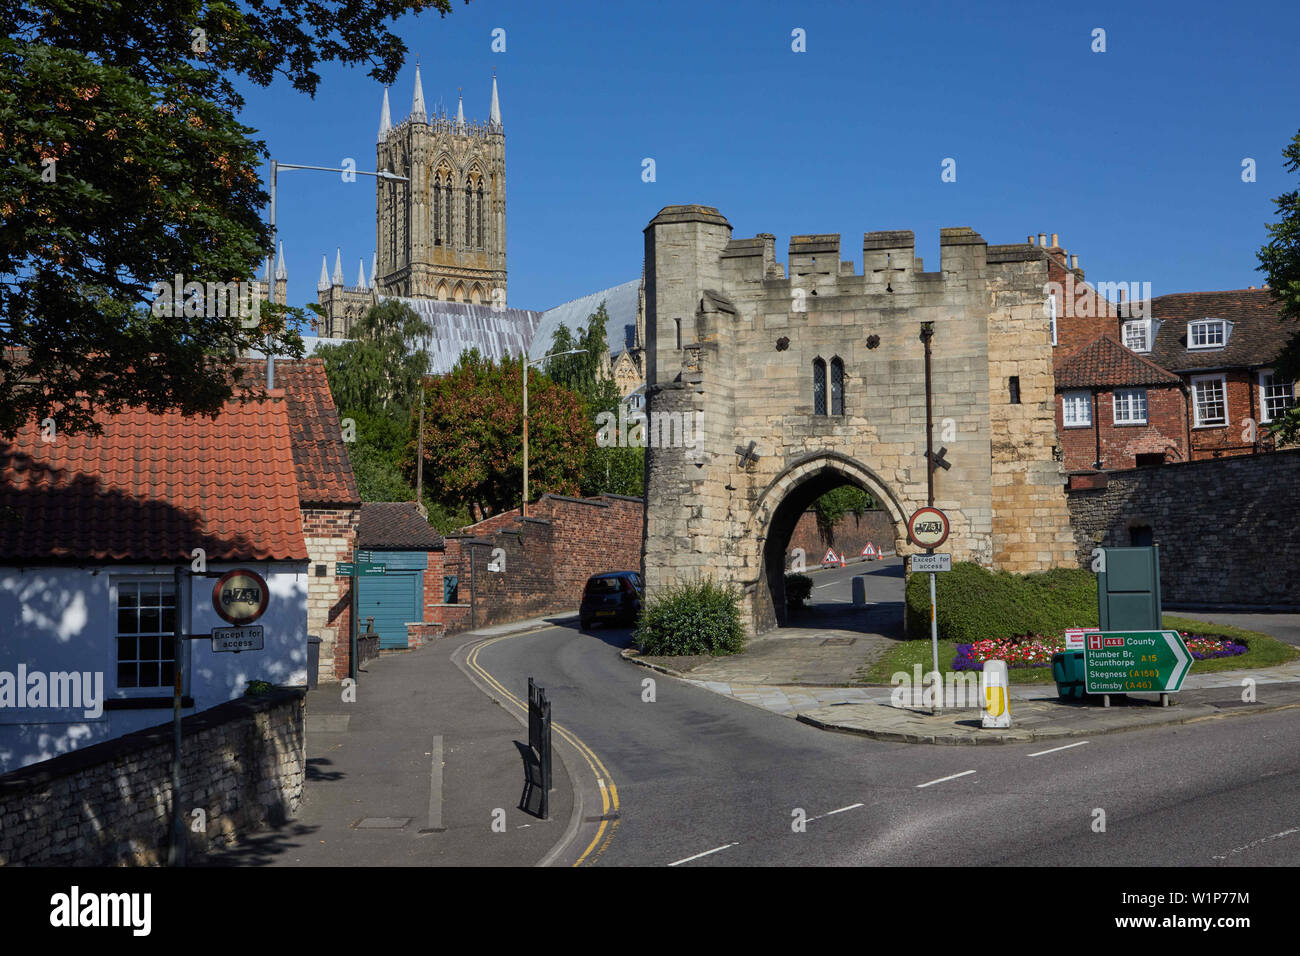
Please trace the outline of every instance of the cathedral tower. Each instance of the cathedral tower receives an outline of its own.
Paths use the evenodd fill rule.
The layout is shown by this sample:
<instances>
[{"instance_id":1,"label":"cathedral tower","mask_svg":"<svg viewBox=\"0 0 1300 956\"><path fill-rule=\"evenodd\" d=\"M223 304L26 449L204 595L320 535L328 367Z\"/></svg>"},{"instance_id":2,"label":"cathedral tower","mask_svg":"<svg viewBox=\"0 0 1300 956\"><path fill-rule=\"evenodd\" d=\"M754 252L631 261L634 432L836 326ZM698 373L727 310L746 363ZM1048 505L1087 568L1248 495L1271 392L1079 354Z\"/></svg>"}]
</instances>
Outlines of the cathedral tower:
<instances>
[{"instance_id":1,"label":"cathedral tower","mask_svg":"<svg viewBox=\"0 0 1300 956\"><path fill-rule=\"evenodd\" d=\"M387 89L384 94L377 148L377 168L408 177L410 183L377 180L377 254L371 280L379 295L435 299L506 306L506 211L504 137L495 75L488 122L465 121L462 96L454 120L443 113L427 114L418 64L411 116L395 126L391 123Z\"/></svg>"}]
</instances>

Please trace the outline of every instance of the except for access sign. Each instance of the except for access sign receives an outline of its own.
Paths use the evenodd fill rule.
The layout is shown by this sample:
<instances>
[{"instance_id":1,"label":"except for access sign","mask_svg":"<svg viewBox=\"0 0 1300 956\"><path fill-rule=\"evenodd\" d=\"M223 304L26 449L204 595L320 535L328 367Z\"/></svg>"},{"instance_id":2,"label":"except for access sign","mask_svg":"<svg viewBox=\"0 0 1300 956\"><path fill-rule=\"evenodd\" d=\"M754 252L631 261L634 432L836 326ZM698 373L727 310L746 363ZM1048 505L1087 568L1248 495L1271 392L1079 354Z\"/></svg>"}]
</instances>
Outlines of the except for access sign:
<instances>
[{"instance_id":1,"label":"except for access sign","mask_svg":"<svg viewBox=\"0 0 1300 956\"><path fill-rule=\"evenodd\" d=\"M211 633L211 649L215 652L235 652L264 649L264 627L260 625L238 627L214 628Z\"/></svg>"},{"instance_id":2,"label":"except for access sign","mask_svg":"<svg viewBox=\"0 0 1300 956\"><path fill-rule=\"evenodd\" d=\"M912 555L910 559L910 569L912 573L923 572L944 572L952 570L951 554L920 554Z\"/></svg>"},{"instance_id":3,"label":"except for access sign","mask_svg":"<svg viewBox=\"0 0 1300 956\"><path fill-rule=\"evenodd\" d=\"M908 536L919 547L930 549L937 548L945 542L949 534L949 520L943 512L933 507L923 507L914 512L908 520Z\"/></svg>"},{"instance_id":4,"label":"except for access sign","mask_svg":"<svg viewBox=\"0 0 1300 956\"><path fill-rule=\"evenodd\" d=\"M1174 630L1129 632L1098 632L1085 634L1085 690L1090 694L1173 692L1179 690L1193 659L1179 634Z\"/></svg>"}]
</instances>

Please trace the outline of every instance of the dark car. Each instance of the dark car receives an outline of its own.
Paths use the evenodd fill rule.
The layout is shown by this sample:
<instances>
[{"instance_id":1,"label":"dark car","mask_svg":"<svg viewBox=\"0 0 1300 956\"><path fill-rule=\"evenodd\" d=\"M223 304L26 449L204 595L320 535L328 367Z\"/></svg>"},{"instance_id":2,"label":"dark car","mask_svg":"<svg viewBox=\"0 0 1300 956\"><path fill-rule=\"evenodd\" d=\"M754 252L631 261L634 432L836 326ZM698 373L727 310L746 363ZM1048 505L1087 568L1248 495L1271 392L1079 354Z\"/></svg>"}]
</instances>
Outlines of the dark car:
<instances>
[{"instance_id":1,"label":"dark car","mask_svg":"<svg viewBox=\"0 0 1300 956\"><path fill-rule=\"evenodd\" d=\"M586 629L594 622L618 624L634 624L642 608L644 585L639 572L622 571L594 575L588 579L584 588L579 611L581 628Z\"/></svg>"}]
</instances>

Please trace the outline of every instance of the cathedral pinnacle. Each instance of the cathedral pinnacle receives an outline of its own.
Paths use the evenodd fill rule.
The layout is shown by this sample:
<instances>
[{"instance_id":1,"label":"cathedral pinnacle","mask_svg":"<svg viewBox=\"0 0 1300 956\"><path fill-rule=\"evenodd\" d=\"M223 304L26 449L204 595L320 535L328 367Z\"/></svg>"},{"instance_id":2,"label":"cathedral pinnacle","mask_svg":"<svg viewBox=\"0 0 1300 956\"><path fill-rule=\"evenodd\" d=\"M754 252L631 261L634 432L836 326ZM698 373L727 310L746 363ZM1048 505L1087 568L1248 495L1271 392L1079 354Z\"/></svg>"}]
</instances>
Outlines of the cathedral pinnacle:
<instances>
[{"instance_id":1,"label":"cathedral pinnacle","mask_svg":"<svg viewBox=\"0 0 1300 956\"><path fill-rule=\"evenodd\" d=\"M367 288L367 285L364 268L364 260L359 258L359 269L357 287L362 289Z\"/></svg>"},{"instance_id":2,"label":"cathedral pinnacle","mask_svg":"<svg viewBox=\"0 0 1300 956\"><path fill-rule=\"evenodd\" d=\"M499 128L502 124L498 94L497 81L495 73L493 75L491 101L489 123L494 126Z\"/></svg>"},{"instance_id":3,"label":"cathedral pinnacle","mask_svg":"<svg viewBox=\"0 0 1300 956\"><path fill-rule=\"evenodd\" d=\"M463 111L463 92L459 92L459 97L457 117L456 121L458 126L462 127L465 125L465 121Z\"/></svg>"},{"instance_id":4,"label":"cathedral pinnacle","mask_svg":"<svg viewBox=\"0 0 1300 956\"><path fill-rule=\"evenodd\" d=\"M378 137L379 142L383 141L392 128L389 100L388 91L388 87L385 85L381 110L380 127Z\"/></svg>"},{"instance_id":5,"label":"cathedral pinnacle","mask_svg":"<svg viewBox=\"0 0 1300 956\"><path fill-rule=\"evenodd\" d=\"M427 122L427 116L418 61L417 59L415 78L412 112L412 117L420 122Z\"/></svg>"},{"instance_id":6,"label":"cathedral pinnacle","mask_svg":"<svg viewBox=\"0 0 1300 956\"><path fill-rule=\"evenodd\" d=\"M322 266L320 278L318 282L318 292L327 291L331 286L327 264L327 255L322 255Z\"/></svg>"},{"instance_id":7,"label":"cathedral pinnacle","mask_svg":"<svg viewBox=\"0 0 1300 956\"><path fill-rule=\"evenodd\" d=\"M341 249L336 250L336 261L332 279L332 285L342 286L344 283L343 273L341 263Z\"/></svg>"},{"instance_id":8,"label":"cathedral pinnacle","mask_svg":"<svg viewBox=\"0 0 1300 956\"><path fill-rule=\"evenodd\" d=\"M283 280L287 281L287 271L284 259L283 246L283 242L279 242L278 260L275 272L275 279L278 281Z\"/></svg>"}]
</instances>

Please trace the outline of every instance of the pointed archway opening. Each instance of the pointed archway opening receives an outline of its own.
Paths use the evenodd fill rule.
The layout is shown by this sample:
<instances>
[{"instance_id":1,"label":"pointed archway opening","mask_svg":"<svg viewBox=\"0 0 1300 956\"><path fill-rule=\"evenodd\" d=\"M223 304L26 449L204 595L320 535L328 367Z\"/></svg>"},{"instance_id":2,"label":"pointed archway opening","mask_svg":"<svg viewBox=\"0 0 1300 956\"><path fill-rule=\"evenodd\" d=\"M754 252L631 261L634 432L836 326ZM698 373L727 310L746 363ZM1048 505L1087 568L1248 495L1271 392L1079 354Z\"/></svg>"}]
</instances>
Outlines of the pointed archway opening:
<instances>
[{"instance_id":1,"label":"pointed archway opening","mask_svg":"<svg viewBox=\"0 0 1300 956\"><path fill-rule=\"evenodd\" d=\"M902 527L887 494L854 476L852 470L828 466L811 473L787 489L768 520L763 542L763 571L753 605L759 633L774 628L825 628L900 636L903 632L903 604L904 576L901 558L861 561L858 537L869 537L876 548L895 554ZM845 515L827 538L826 530L817 526L810 510L823 495L846 486L860 489L870 496L877 509L866 513L867 520L852 514ZM813 590L802 610L788 606L785 582L799 552L792 552L792 541L799 529L805 573L814 580ZM852 604L853 576L865 575L867 606ZM848 558L844 567L822 568L823 555L832 549ZM856 536L851 532L863 526L875 529Z\"/></svg>"}]
</instances>

